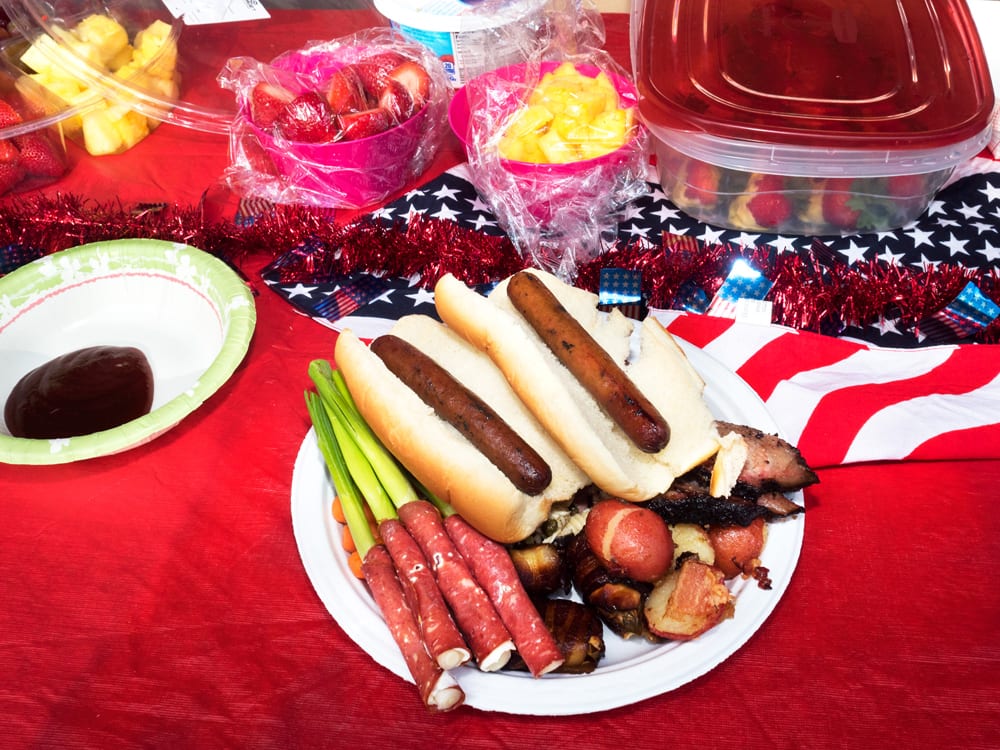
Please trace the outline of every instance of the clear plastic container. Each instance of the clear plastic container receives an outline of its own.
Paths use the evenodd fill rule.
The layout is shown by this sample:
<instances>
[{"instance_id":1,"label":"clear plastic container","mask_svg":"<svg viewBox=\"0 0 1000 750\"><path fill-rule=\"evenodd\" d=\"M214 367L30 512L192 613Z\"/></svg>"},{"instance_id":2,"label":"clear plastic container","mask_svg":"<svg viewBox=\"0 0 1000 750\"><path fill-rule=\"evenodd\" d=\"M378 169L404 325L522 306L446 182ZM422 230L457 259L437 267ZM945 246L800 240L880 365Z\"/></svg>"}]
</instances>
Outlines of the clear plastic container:
<instances>
[{"instance_id":1,"label":"clear plastic container","mask_svg":"<svg viewBox=\"0 0 1000 750\"><path fill-rule=\"evenodd\" d=\"M822 235L888 230L918 218L957 166L981 151L989 141L994 94L980 40L964 0L900 0L894 2L799 0L635 0L631 14L632 54L642 118L653 135L659 178L666 194L687 213L710 224L743 230Z\"/></svg>"},{"instance_id":2,"label":"clear plastic container","mask_svg":"<svg viewBox=\"0 0 1000 750\"><path fill-rule=\"evenodd\" d=\"M41 187L58 181L72 166L66 147L62 126L65 115L59 103L52 101L52 97L17 69L6 63L4 51L15 39L0 40L0 197Z\"/></svg>"},{"instance_id":3,"label":"clear plastic container","mask_svg":"<svg viewBox=\"0 0 1000 750\"><path fill-rule=\"evenodd\" d=\"M525 61L537 46L544 20L543 10L546 0L478 0L471 2L464 0L374 0L375 7L403 35L430 48L442 61L453 86L459 87L476 77L495 69Z\"/></svg>"},{"instance_id":4,"label":"clear plastic container","mask_svg":"<svg viewBox=\"0 0 1000 750\"><path fill-rule=\"evenodd\" d=\"M165 122L205 132L227 135L238 108L233 93L218 86L217 77L230 57L248 56L267 61L289 50L301 48L311 41L338 38L350 32L387 23L369 3L349 9L315 7L299 10L283 9L266 0L245 4L259 10L259 18L205 23L203 18L174 17L164 0L0 0L0 6L12 21L12 31L32 43L45 34L59 41L62 53L70 56L74 73L92 85L103 97L140 113L154 121ZM177 90L164 90L141 74L127 77L113 76L107 68L82 57L67 41L67 30L90 14L108 15L121 23L132 40L137 32L158 21L169 27L175 55ZM209 8L197 6L196 11L207 13Z\"/></svg>"}]
</instances>

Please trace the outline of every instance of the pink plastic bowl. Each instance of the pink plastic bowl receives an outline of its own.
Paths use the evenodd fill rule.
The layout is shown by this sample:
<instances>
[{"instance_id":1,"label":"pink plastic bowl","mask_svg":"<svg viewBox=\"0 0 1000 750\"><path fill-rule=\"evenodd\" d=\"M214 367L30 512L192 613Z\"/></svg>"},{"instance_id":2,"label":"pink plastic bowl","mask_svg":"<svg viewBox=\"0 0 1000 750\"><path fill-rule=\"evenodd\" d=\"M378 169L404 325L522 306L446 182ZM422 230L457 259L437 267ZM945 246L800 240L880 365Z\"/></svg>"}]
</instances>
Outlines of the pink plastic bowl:
<instances>
[{"instance_id":1,"label":"pink plastic bowl","mask_svg":"<svg viewBox=\"0 0 1000 750\"><path fill-rule=\"evenodd\" d=\"M547 221L564 200L599 199L613 185L623 166L635 159L634 144L627 143L615 151L593 159L555 164L499 160L500 165L514 176L523 194L538 198L529 202L528 210L539 221ZM498 69L477 78L455 92L448 111L449 125L468 152L470 145L470 111L478 105L473 102L489 102L488 106L496 108L489 118L491 122L502 122L522 104L523 87L518 85L525 82L529 69L525 63ZM636 106L639 94L630 80L609 72L623 104ZM539 65L539 77L557 68L560 62L547 60ZM595 78L600 69L591 65L577 65L577 71Z\"/></svg>"},{"instance_id":2,"label":"pink plastic bowl","mask_svg":"<svg viewBox=\"0 0 1000 750\"><path fill-rule=\"evenodd\" d=\"M406 121L383 132L363 139L325 143L288 143L255 126L247 117L247 124L282 175L297 188L309 191L332 206L364 207L381 201L402 188L421 171L419 152L427 131L429 106L425 106ZM286 55L274 61L274 65L299 73L307 72L311 78L321 80L347 63L329 57L303 53Z\"/></svg>"}]
</instances>

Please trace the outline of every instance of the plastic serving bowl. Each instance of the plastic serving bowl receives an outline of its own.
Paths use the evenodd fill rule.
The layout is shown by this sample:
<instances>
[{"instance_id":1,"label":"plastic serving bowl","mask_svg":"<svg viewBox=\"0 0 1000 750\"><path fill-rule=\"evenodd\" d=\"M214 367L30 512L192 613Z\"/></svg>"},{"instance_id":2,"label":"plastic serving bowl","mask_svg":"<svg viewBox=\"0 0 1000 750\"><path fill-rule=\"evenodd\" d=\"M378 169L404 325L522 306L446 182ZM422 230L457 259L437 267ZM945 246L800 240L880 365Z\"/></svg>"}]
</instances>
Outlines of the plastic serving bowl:
<instances>
[{"instance_id":1,"label":"plastic serving bowl","mask_svg":"<svg viewBox=\"0 0 1000 750\"><path fill-rule=\"evenodd\" d=\"M635 159L635 144L631 140L617 150L597 158L557 164L524 162L502 159L498 160L499 166L511 175L528 202L527 209L535 219L544 223L567 201L600 201L610 191L622 169ZM492 71L476 78L455 92L449 108L449 124L468 152L473 146L473 139L487 136L471 133L472 111L485 106L491 109L484 117L487 122L502 123L522 105L528 77L536 72L527 64L517 64ZM629 80L616 74L609 74L622 103L627 106L636 106L638 99L637 91ZM538 77L557 68L560 63L547 60L538 66ZM576 65L578 72L594 78L600 70L593 65Z\"/></svg>"},{"instance_id":2,"label":"plastic serving bowl","mask_svg":"<svg viewBox=\"0 0 1000 750\"><path fill-rule=\"evenodd\" d=\"M632 13L632 53L640 99L640 115L652 133L660 181L666 194L683 210L706 223L743 230L820 235L889 230L918 218L958 165L980 152L989 141L994 95L980 40L964 0L901 0L894 2L787 0L781 3L739 3L726 0L636 0Z\"/></svg>"},{"instance_id":3,"label":"plastic serving bowl","mask_svg":"<svg viewBox=\"0 0 1000 750\"><path fill-rule=\"evenodd\" d=\"M153 372L154 398L151 412L115 428L81 436L55 440L14 438L0 419L0 462L19 464L59 464L121 452L155 439L193 412L231 376L248 350L256 319L253 298L246 284L222 260L189 246L165 241L132 239L82 245L38 259L0 278L0 408L17 382L29 371L60 355L89 346L135 346L144 352Z\"/></svg>"},{"instance_id":4,"label":"plastic serving bowl","mask_svg":"<svg viewBox=\"0 0 1000 750\"><path fill-rule=\"evenodd\" d=\"M273 135L253 124L247 110L247 104L244 100L240 105L242 118L286 181L300 193L308 193L317 205L363 207L383 199L405 186L421 169L416 158L429 125L428 116L431 108L427 105L400 124L367 138L320 143L293 142ZM286 53L274 61L274 66L299 74L309 71L314 79L324 79L347 63L330 55Z\"/></svg>"}]
</instances>

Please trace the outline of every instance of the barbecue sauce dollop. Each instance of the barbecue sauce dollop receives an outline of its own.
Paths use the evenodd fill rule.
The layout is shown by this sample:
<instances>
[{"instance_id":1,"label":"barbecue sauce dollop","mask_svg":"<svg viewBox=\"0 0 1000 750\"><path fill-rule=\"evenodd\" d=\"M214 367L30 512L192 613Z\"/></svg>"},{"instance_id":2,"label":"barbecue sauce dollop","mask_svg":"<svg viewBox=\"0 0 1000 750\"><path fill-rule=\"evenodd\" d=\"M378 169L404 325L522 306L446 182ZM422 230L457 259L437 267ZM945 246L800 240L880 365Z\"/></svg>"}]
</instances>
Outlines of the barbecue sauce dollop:
<instances>
[{"instance_id":1,"label":"barbecue sauce dollop","mask_svg":"<svg viewBox=\"0 0 1000 750\"><path fill-rule=\"evenodd\" d=\"M11 435L18 438L46 439L79 436L117 427L151 411L154 389L152 372L146 356L137 347L93 346L64 354L30 371L19 380L10 393L4 406L4 420Z\"/></svg>"}]
</instances>

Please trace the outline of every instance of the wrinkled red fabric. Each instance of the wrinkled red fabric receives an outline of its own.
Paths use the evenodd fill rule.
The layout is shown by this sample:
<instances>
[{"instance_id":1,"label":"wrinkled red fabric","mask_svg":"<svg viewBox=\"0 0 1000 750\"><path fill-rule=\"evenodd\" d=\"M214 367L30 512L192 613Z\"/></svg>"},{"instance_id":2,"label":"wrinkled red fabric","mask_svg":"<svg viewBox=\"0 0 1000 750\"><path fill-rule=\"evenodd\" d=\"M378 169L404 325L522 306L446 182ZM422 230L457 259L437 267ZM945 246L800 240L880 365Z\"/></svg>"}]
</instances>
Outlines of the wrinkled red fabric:
<instances>
[{"instance_id":1,"label":"wrinkled red fabric","mask_svg":"<svg viewBox=\"0 0 1000 750\"><path fill-rule=\"evenodd\" d=\"M465 706L445 715L430 714L411 685L379 666L347 637L316 596L300 562L289 517L293 461L309 425L302 397L310 359L332 356L335 333L298 314L257 281L258 325L247 358L231 379L200 409L156 441L125 453L68 465L41 467L0 465L0 748L432 748L436 750L492 748L767 748L960 747L969 750L995 748L1000 731L1000 601L991 577L1000 552L1000 516L996 508L1000 461L866 464L820 471L821 483L806 493L806 537L796 572L777 609L742 649L709 673L670 693L629 706L584 717L533 717L486 713ZM163 127L126 155L82 163L59 189L130 200L196 201L207 190L229 201L215 182L226 161L224 139ZM628 17L607 19L616 54L623 60ZM247 259L243 269L252 280L267 259Z\"/></svg>"}]
</instances>

